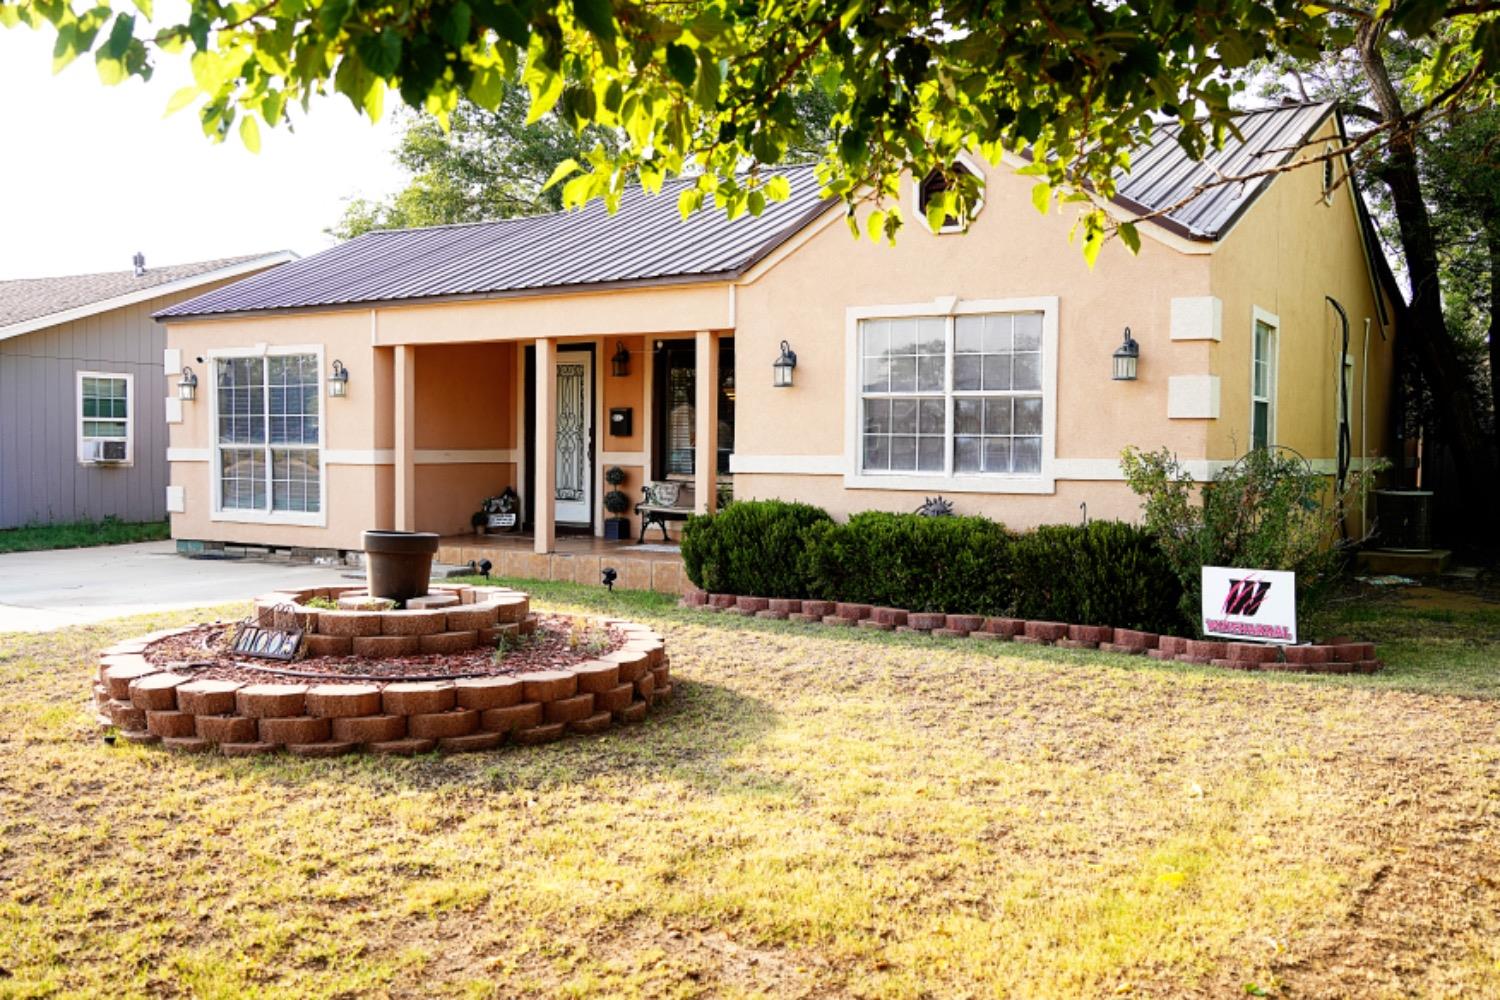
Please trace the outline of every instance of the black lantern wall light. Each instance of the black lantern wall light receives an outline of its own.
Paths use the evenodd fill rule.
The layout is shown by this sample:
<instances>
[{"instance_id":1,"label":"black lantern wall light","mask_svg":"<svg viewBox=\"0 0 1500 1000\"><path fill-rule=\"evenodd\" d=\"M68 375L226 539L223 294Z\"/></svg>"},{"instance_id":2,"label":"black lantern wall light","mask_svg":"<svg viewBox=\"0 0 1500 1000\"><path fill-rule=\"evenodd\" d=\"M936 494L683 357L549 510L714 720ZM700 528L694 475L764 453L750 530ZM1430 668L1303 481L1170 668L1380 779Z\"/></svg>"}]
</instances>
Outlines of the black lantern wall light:
<instances>
[{"instance_id":1,"label":"black lantern wall light","mask_svg":"<svg viewBox=\"0 0 1500 1000\"><path fill-rule=\"evenodd\" d=\"M334 360L332 364L332 370L328 380L328 393L330 397L341 398L346 396L349 378L348 371L339 360Z\"/></svg>"},{"instance_id":2,"label":"black lantern wall light","mask_svg":"<svg viewBox=\"0 0 1500 1000\"><path fill-rule=\"evenodd\" d=\"M793 383L793 371L797 364L797 357L795 352L791 350L787 341L783 339L780 344L780 355L773 364L773 387L791 387Z\"/></svg>"},{"instance_id":3,"label":"black lantern wall light","mask_svg":"<svg viewBox=\"0 0 1500 1000\"><path fill-rule=\"evenodd\" d=\"M190 366L184 366L178 386L179 398L184 401L193 401L196 396L196 390L198 383L198 378Z\"/></svg>"},{"instance_id":4,"label":"black lantern wall light","mask_svg":"<svg viewBox=\"0 0 1500 1000\"><path fill-rule=\"evenodd\" d=\"M1130 328L1126 327L1124 331L1123 344L1113 352L1113 380L1136 380L1139 355L1139 345L1133 338Z\"/></svg>"},{"instance_id":5,"label":"black lantern wall light","mask_svg":"<svg viewBox=\"0 0 1500 1000\"><path fill-rule=\"evenodd\" d=\"M622 341L617 341L617 348L611 359L612 373L615 377L627 377L630 372L630 353Z\"/></svg>"}]
</instances>

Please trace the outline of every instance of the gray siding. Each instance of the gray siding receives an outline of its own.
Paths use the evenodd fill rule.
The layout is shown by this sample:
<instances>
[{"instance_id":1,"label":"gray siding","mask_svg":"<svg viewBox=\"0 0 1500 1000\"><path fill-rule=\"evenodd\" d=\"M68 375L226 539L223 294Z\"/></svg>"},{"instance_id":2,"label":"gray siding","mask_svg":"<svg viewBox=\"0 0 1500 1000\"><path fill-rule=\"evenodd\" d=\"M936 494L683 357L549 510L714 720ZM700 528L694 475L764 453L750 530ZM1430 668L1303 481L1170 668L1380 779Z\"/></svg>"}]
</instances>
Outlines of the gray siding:
<instances>
[{"instance_id":1,"label":"gray siding","mask_svg":"<svg viewBox=\"0 0 1500 1000\"><path fill-rule=\"evenodd\" d=\"M217 282L0 341L0 529L35 523L66 522L111 516L130 521L164 520L168 437L164 401L169 386L163 367L165 329L152 318L153 312L229 282ZM81 465L77 459L78 423L77 374L80 370L133 374L133 465L117 466Z\"/></svg>"}]
</instances>

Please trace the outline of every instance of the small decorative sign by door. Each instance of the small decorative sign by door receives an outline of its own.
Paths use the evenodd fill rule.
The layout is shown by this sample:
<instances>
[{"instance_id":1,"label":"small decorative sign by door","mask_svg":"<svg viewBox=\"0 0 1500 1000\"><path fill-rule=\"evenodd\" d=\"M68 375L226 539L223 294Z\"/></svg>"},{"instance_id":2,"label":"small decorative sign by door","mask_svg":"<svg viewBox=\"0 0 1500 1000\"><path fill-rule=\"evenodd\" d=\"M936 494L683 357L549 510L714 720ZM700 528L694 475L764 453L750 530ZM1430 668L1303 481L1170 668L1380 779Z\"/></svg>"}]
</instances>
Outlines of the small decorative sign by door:
<instances>
[{"instance_id":1,"label":"small decorative sign by door","mask_svg":"<svg viewBox=\"0 0 1500 1000\"><path fill-rule=\"evenodd\" d=\"M1297 641L1297 626L1294 572L1204 566L1202 570L1202 630L1205 635L1223 638L1294 645Z\"/></svg>"},{"instance_id":2,"label":"small decorative sign by door","mask_svg":"<svg viewBox=\"0 0 1500 1000\"><path fill-rule=\"evenodd\" d=\"M303 636L303 630L283 630L251 625L242 625L236 634L232 649L234 653L247 656L284 661L291 661L298 652Z\"/></svg>"},{"instance_id":3,"label":"small decorative sign by door","mask_svg":"<svg viewBox=\"0 0 1500 1000\"><path fill-rule=\"evenodd\" d=\"M507 529L512 528L516 525L517 517L517 513L494 513L487 515L487 520L486 527L490 529Z\"/></svg>"}]
</instances>

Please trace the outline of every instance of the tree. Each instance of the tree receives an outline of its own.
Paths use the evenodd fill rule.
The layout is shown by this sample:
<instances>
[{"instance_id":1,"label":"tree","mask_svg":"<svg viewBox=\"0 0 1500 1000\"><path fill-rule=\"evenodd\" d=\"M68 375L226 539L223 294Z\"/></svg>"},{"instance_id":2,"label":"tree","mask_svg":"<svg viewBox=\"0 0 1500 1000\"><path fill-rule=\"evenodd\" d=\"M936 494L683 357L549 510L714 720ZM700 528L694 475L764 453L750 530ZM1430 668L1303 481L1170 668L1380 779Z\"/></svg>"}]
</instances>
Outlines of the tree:
<instances>
[{"instance_id":1,"label":"tree","mask_svg":"<svg viewBox=\"0 0 1500 1000\"><path fill-rule=\"evenodd\" d=\"M406 188L382 202L353 198L330 232L343 240L371 230L483 221L562 209L562 188L545 184L559 163L584 157L597 143L611 150L619 145L615 132L594 126L577 133L553 113L527 123L527 95L523 88L510 88L495 111L488 111L465 99L460 102L444 129L436 119L402 109L403 129L395 155L397 161L412 177ZM810 160L822 154L831 138L827 126L832 101L819 89L798 93L796 103L801 130L788 154Z\"/></svg>"},{"instance_id":2,"label":"tree","mask_svg":"<svg viewBox=\"0 0 1500 1000\"><path fill-rule=\"evenodd\" d=\"M1403 32L1372 8L1339 5L1334 16L1355 28L1347 49L1326 51L1318 61L1281 60L1271 68L1302 95L1339 101L1347 117L1359 124L1346 145L1366 190L1373 195L1384 239L1397 249L1411 290L1402 332L1410 368L1404 380L1417 410L1424 412L1463 470L1469 522L1490 547L1497 542L1488 498L1499 484L1495 414L1500 411L1500 310L1500 290L1495 277L1500 246L1500 117L1483 85L1484 61L1465 56L1472 21L1462 17L1421 35Z\"/></svg>"}]
</instances>

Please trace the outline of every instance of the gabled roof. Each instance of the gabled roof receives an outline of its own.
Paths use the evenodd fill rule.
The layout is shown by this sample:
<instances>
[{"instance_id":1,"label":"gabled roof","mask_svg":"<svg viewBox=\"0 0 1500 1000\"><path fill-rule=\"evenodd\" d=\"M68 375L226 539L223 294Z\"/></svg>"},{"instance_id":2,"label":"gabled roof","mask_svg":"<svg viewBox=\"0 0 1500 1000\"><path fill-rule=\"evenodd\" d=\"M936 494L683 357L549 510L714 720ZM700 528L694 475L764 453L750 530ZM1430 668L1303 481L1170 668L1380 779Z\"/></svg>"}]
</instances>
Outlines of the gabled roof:
<instances>
[{"instance_id":1,"label":"gabled roof","mask_svg":"<svg viewBox=\"0 0 1500 1000\"><path fill-rule=\"evenodd\" d=\"M546 289L717 280L738 276L832 204L821 196L811 165L785 169L793 194L785 201L769 203L761 215L727 219L722 211L704 210L681 219L677 194L688 181L671 181L654 197L633 186L612 216L598 199L579 210L489 222L414 229L374 231L290 265L162 310L159 318L409 300L497 295Z\"/></svg>"},{"instance_id":2,"label":"gabled roof","mask_svg":"<svg viewBox=\"0 0 1500 1000\"><path fill-rule=\"evenodd\" d=\"M279 264L297 258L290 250L271 253L240 256L175 265L149 267L139 276L133 270L31 279L0 280L0 341L50 326L194 288Z\"/></svg>"},{"instance_id":3,"label":"gabled roof","mask_svg":"<svg viewBox=\"0 0 1500 1000\"><path fill-rule=\"evenodd\" d=\"M1302 150L1308 139L1336 109L1332 102L1289 104L1238 114L1234 120L1243 138L1227 135L1223 149L1211 150L1201 161L1190 158L1177 141L1181 127L1175 123L1159 126L1151 143L1131 153L1131 171L1116 173L1116 202L1141 214L1176 204L1200 185L1220 177L1241 175L1284 163ZM1212 188L1154 221L1177 234L1194 240L1214 241L1222 237L1274 179L1272 175L1254 180Z\"/></svg>"},{"instance_id":4,"label":"gabled roof","mask_svg":"<svg viewBox=\"0 0 1500 1000\"><path fill-rule=\"evenodd\" d=\"M780 170L790 180L791 198L769 204L761 215L729 219L711 208L681 219L676 194L689 180L670 181L658 196L630 188L613 215L597 199L580 210L482 223L371 232L308 258L161 310L156 316L165 319L422 300L493 297L535 292L733 279L740 276L835 203L822 197L811 165ZM1132 172L1118 176L1116 202L1141 213L1172 205L1204 180L1282 163L1334 111L1331 104L1285 105L1237 117L1242 137L1228 136L1224 149L1194 162L1177 142L1177 126L1163 125L1152 142L1132 154ZM1152 222L1188 238L1212 242L1224 233L1273 180L1269 178L1215 188Z\"/></svg>"}]
</instances>

